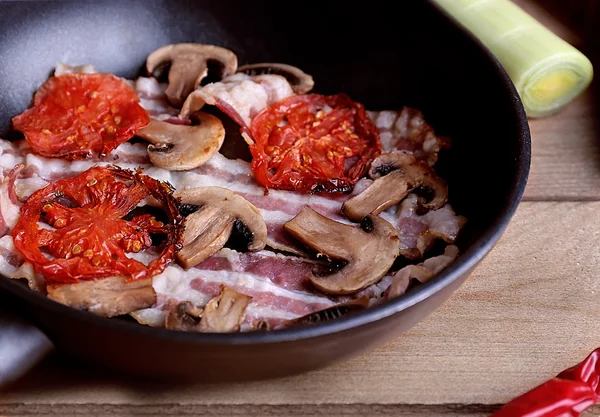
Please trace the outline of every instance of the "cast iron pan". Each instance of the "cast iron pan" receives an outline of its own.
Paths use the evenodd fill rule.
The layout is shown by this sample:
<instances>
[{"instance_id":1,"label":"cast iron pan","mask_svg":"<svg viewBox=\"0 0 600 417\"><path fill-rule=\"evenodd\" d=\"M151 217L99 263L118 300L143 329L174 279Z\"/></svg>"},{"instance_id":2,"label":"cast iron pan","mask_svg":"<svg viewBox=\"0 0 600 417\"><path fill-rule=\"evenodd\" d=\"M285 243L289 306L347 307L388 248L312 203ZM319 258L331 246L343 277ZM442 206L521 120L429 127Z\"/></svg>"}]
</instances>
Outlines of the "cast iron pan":
<instances>
[{"instance_id":1,"label":"cast iron pan","mask_svg":"<svg viewBox=\"0 0 600 417\"><path fill-rule=\"evenodd\" d=\"M457 261L430 282L389 303L333 322L281 331L240 334L192 334L149 328L121 319L105 319L61 305L35 293L14 280L0 279L0 288L11 310L31 321L41 332L4 318L0 325L20 329L15 337L2 337L1 342L37 347L27 362L15 362L14 370L23 370L49 350L46 335L62 354L137 375L205 380L240 380L280 376L322 367L366 352L409 329L439 306L464 280L500 237L520 201L527 179L530 160L530 137L526 118L515 89L498 63L481 45L429 3L421 1L385 2L362 2L360 7L350 7L348 2L304 2L286 7L279 2L187 1L130 1L56 2L1 2L0 7L0 58L0 134L10 137L9 119L27 108L33 93L60 61L76 64L92 63L100 70L126 77L137 77L148 54L164 44L183 42L199 42L223 46L236 52L241 64L257 62L281 62L294 65L313 75L318 94L346 93L372 110L399 109L404 105L420 108L439 133L452 137L452 149L442 154L437 170L449 183L450 203L469 220L458 242L462 253Z\"/></svg>"}]
</instances>

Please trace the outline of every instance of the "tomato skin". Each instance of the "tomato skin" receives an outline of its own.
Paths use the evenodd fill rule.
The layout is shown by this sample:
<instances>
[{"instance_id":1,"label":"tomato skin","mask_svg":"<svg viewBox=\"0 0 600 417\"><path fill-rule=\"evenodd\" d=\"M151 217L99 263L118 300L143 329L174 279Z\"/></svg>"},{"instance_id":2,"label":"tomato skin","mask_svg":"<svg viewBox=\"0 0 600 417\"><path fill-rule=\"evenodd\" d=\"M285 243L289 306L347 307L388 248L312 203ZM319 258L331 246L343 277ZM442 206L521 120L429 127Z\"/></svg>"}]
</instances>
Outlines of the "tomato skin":
<instances>
[{"instance_id":1,"label":"tomato skin","mask_svg":"<svg viewBox=\"0 0 600 417\"><path fill-rule=\"evenodd\" d=\"M37 191L30 197L21 209L21 215L13 231L14 246L48 283L71 283L114 276L125 276L130 280L148 278L162 272L173 260L177 251L182 247L183 219L177 207L177 202L168 186L140 172L112 167L93 167L75 177L60 180ZM146 197L154 197L160 204L169 220L167 224L157 221L149 213L127 220L123 219ZM147 265L126 256L127 253L143 251L152 245L151 234L161 234L167 236L159 256ZM40 227L38 222L44 222L54 228Z\"/></svg>"},{"instance_id":2,"label":"tomato skin","mask_svg":"<svg viewBox=\"0 0 600 417\"><path fill-rule=\"evenodd\" d=\"M277 102L254 117L251 126L251 134L255 143L249 147L253 157L252 168L258 182L267 188L293 190L307 192L350 192L353 186L365 172L370 161L381 153L381 145L378 131L361 104L353 101L346 95L323 96L316 94L292 96Z\"/></svg>"},{"instance_id":3,"label":"tomato skin","mask_svg":"<svg viewBox=\"0 0 600 417\"><path fill-rule=\"evenodd\" d=\"M33 106L12 119L13 127L24 134L26 140L35 152L46 157L59 157L72 160L88 158L94 155L104 156L114 149L120 144L128 140L149 123L150 118L146 110L141 107L136 92L122 79L111 74L94 73L92 74L66 74L50 77L38 90L34 96Z\"/></svg>"}]
</instances>

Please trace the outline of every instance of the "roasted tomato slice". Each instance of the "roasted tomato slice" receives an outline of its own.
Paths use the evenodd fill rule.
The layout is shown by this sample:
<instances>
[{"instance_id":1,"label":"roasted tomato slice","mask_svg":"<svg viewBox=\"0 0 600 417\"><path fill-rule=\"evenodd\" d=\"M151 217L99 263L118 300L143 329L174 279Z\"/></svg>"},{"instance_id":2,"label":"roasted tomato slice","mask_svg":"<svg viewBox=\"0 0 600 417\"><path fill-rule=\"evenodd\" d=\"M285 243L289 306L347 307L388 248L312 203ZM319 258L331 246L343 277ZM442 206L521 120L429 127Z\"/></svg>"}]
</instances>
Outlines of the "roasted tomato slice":
<instances>
[{"instance_id":1,"label":"roasted tomato slice","mask_svg":"<svg viewBox=\"0 0 600 417\"><path fill-rule=\"evenodd\" d=\"M20 217L13 231L14 245L49 283L69 283L112 276L124 276L131 280L147 278L162 272L181 247L183 231L183 218L177 208L177 203L170 186L141 173L114 167L93 167L75 177L57 181L34 193L22 207ZM159 221L149 213L134 215L134 210L146 197L158 203L168 221ZM145 250L156 256L147 265L126 255L140 252ZM159 246L153 246L153 239L162 241Z\"/></svg>"},{"instance_id":2,"label":"roasted tomato slice","mask_svg":"<svg viewBox=\"0 0 600 417\"><path fill-rule=\"evenodd\" d=\"M369 162L381 152L378 130L371 121L362 105L353 101L346 95L323 96L315 94L291 96L278 102L258 114L253 120L251 126L251 134L255 143L249 147L253 157L252 168L258 182L268 188L318 192L322 191L335 192L348 192L364 173Z\"/></svg>"},{"instance_id":3,"label":"roasted tomato slice","mask_svg":"<svg viewBox=\"0 0 600 417\"><path fill-rule=\"evenodd\" d=\"M34 97L33 106L12 119L14 128L23 133L27 141L36 153L49 157L61 157L67 159L82 159L95 155L104 156L114 149L120 144L128 140L151 121L147 112L139 104L139 99L134 90L122 79L111 74L92 73L94 74L66 74L51 77L39 88Z\"/></svg>"}]
</instances>

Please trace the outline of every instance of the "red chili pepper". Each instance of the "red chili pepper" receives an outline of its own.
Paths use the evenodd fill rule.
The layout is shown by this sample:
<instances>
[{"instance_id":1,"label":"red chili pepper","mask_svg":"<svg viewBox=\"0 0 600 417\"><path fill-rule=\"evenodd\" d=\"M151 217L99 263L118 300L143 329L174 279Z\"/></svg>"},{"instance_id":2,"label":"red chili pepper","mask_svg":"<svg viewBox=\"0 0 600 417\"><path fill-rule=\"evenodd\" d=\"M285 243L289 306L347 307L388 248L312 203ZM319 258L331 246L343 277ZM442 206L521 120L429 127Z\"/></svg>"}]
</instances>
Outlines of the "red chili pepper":
<instances>
[{"instance_id":1,"label":"red chili pepper","mask_svg":"<svg viewBox=\"0 0 600 417\"><path fill-rule=\"evenodd\" d=\"M495 413L490 417L577 417L582 412L600 400L600 347L591 353L586 359L577 365L562 372L552 379L507 403L502 409Z\"/></svg>"}]
</instances>

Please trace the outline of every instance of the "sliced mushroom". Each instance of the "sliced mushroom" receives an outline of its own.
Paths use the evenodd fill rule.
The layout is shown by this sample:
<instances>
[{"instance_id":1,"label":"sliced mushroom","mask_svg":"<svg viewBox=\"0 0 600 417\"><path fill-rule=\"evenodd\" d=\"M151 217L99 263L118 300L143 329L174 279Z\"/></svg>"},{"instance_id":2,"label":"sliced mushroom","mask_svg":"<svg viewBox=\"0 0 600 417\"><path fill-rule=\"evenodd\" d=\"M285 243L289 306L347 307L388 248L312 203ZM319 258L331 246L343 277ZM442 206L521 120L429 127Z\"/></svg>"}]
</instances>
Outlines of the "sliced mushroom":
<instances>
[{"instance_id":1,"label":"sliced mushroom","mask_svg":"<svg viewBox=\"0 0 600 417\"><path fill-rule=\"evenodd\" d=\"M247 308L252 299L252 297L239 293L234 290L222 285L220 295L210 300L205 307L200 324L200 331L205 332L232 332L239 331Z\"/></svg>"},{"instance_id":2,"label":"sliced mushroom","mask_svg":"<svg viewBox=\"0 0 600 417\"><path fill-rule=\"evenodd\" d=\"M369 296L362 296L362 297L341 303L325 309L317 311L295 319L289 320L282 324L282 327L289 327L297 325L314 324L334 320L342 317L354 312L360 311L366 309L369 305Z\"/></svg>"},{"instance_id":3,"label":"sliced mushroom","mask_svg":"<svg viewBox=\"0 0 600 417\"><path fill-rule=\"evenodd\" d=\"M191 302L186 301L178 304L172 309L168 313L165 320L165 328L173 330L179 330L189 332L200 331L200 322L204 308L194 306Z\"/></svg>"},{"instance_id":4,"label":"sliced mushroom","mask_svg":"<svg viewBox=\"0 0 600 417\"><path fill-rule=\"evenodd\" d=\"M311 273L310 280L315 286L324 292L331 294L349 294L357 292L380 280L391 267L399 253L399 238L393 226L382 218L372 215L367 216L362 220L360 228L334 221L318 213L307 205L298 215L284 225L284 229L294 237L320 255L324 255L332 261L343 264L338 269L325 274L315 271Z\"/></svg>"},{"instance_id":5,"label":"sliced mushroom","mask_svg":"<svg viewBox=\"0 0 600 417\"><path fill-rule=\"evenodd\" d=\"M273 74L280 75L287 79L293 90L297 94L304 94L309 92L314 87L314 81L311 75L305 73L298 68L290 65L278 63L258 63L254 64L244 65L238 68L237 72L241 72L251 76L266 74Z\"/></svg>"},{"instance_id":6,"label":"sliced mushroom","mask_svg":"<svg viewBox=\"0 0 600 417\"><path fill-rule=\"evenodd\" d=\"M251 297L240 293L221 284L221 293L217 296L211 299L204 308L198 307L189 302L183 302L176 305L168 314L165 321L165 326L167 329L178 330L189 332L232 332L239 331L244 318L245 312L253 297Z\"/></svg>"},{"instance_id":7,"label":"sliced mushroom","mask_svg":"<svg viewBox=\"0 0 600 417\"><path fill-rule=\"evenodd\" d=\"M427 209L435 210L441 207L446 203L448 195L446 182L438 176L435 172L426 162L417 160L409 154L400 151L396 151L381 155L372 162L368 175L375 180L367 189L358 195L347 200L342 207L342 211L350 220L359 221L368 214L377 214L403 200L409 193L413 192L421 197L420 205Z\"/></svg>"},{"instance_id":8,"label":"sliced mushroom","mask_svg":"<svg viewBox=\"0 0 600 417\"><path fill-rule=\"evenodd\" d=\"M191 125L179 125L152 119L148 125L139 131L136 135L151 143L148 147L148 153L150 160L154 165L168 170L179 171L193 169L207 162L222 146L225 136L225 130L221 121L215 116L201 112L194 113L197 124Z\"/></svg>"},{"instance_id":9,"label":"sliced mushroom","mask_svg":"<svg viewBox=\"0 0 600 417\"><path fill-rule=\"evenodd\" d=\"M267 229L265 222L257 208L242 197L224 188L211 186L188 189L178 192L175 196L180 198L182 205L181 209L184 215L186 211L191 213L186 218L186 223L183 239L183 247L178 254L178 260L184 268L188 269L201 262L219 250L226 244L235 228L247 242L247 250L256 251L263 249L266 245Z\"/></svg>"},{"instance_id":10,"label":"sliced mushroom","mask_svg":"<svg viewBox=\"0 0 600 417\"><path fill-rule=\"evenodd\" d=\"M207 76L210 63L217 63L221 66L220 79L235 73L237 68L237 57L232 51L218 46L193 43L182 43L166 45L156 50L149 55L146 61L146 68L148 73L158 78L163 70L170 64L168 75L169 85L165 93L170 103L176 107L180 107L188 95L199 86L202 80Z\"/></svg>"},{"instance_id":11,"label":"sliced mushroom","mask_svg":"<svg viewBox=\"0 0 600 417\"><path fill-rule=\"evenodd\" d=\"M85 310L104 317L112 317L129 313L136 310L149 307L156 303L156 295L152 285L152 279L147 279L128 282L122 277L110 277L91 281L83 281L72 284L60 284L48 285L47 289L48 297L58 302L77 309Z\"/></svg>"}]
</instances>

